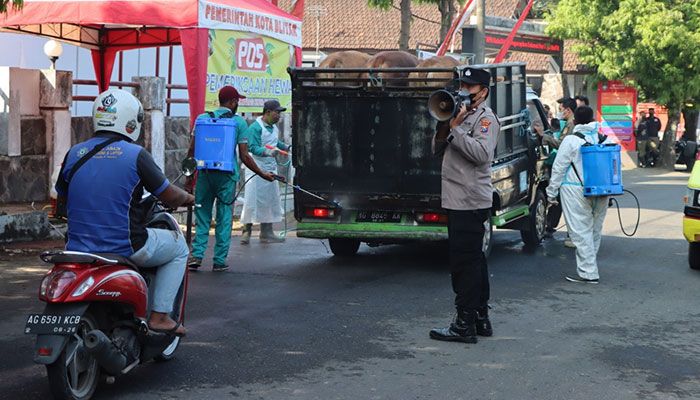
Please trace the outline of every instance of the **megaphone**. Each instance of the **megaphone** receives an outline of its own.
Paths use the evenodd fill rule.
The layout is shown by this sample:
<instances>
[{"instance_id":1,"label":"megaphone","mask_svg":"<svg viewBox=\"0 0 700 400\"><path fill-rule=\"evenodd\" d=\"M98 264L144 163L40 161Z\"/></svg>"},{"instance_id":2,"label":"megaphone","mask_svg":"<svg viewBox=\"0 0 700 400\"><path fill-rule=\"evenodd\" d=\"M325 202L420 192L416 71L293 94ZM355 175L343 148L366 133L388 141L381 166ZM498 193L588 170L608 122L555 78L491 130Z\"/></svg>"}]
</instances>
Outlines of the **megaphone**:
<instances>
[{"instance_id":1,"label":"megaphone","mask_svg":"<svg viewBox=\"0 0 700 400\"><path fill-rule=\"evenodd\" d=\"M442 89L434 92L429 96L428 105L428 111L433 118L439 121L446 121L456 115L459 109L461 101L458 96L454 95L446 90Z\"/></svg>"}]
</instances>

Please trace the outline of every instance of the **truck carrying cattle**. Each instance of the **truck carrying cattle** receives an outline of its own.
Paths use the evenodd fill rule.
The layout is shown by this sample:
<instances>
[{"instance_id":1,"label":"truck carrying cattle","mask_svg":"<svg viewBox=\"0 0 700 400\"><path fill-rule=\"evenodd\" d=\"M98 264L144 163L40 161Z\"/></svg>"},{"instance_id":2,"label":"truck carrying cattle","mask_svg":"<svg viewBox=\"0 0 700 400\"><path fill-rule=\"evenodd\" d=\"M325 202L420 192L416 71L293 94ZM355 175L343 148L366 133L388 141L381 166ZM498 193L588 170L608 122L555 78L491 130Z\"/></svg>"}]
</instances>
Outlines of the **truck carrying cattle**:
<instances>
[{"instance_id":1,"label":"truck carrying cattle","mask_svg":"<svg viewBox=\"0 0 700 400\"><path fill-rule=\"evenodd\" d=\"M436 90L445 88L445 73L457 75L463 67L452 68L289 68L292 84L292 130L294 183L330 201L326 202L297 191L294 198L298 237L328 239L333 254L346 257L355 254L362 242L375 245L447 239L446 211L441 208L441 158L433 156L430 145L437 123L428 112L428 97ZM492 168L493 186L493 206L490 227L519 230L526 245L538 245L544 236L546 220L546 197L544 193L548 177L536 138L530 127L533 121L550 129L541 103L526 87L525 65L521 63L470 66L489 70L492 77L488 102L502 123ZM485 247L490 247L491 228L486 230Z\"/></svg>"}]
</instances>

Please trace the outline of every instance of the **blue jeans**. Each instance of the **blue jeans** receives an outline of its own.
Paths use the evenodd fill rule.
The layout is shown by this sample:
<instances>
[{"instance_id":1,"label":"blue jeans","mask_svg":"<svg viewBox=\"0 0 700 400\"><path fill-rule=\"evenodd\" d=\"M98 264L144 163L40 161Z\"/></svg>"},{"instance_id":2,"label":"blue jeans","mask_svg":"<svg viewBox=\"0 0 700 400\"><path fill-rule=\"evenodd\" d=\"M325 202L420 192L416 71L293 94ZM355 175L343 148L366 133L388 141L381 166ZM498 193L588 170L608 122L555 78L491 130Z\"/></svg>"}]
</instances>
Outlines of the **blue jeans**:
<instances>
[{"instance_id":1,"label":"blue jeans","mask_svg":"<svg viewBox=\"0 0 700 400\"><path fill-rule=\"evenodd\" d=\"M170 313L173 309L174 301L184 276L189 250L184 237L180 231L147 228L148 238L144 246L131 256L130 260L140 267L147 268L158 268L153 285L152 311L164 313Z\"/></svg>"}]
</instances>

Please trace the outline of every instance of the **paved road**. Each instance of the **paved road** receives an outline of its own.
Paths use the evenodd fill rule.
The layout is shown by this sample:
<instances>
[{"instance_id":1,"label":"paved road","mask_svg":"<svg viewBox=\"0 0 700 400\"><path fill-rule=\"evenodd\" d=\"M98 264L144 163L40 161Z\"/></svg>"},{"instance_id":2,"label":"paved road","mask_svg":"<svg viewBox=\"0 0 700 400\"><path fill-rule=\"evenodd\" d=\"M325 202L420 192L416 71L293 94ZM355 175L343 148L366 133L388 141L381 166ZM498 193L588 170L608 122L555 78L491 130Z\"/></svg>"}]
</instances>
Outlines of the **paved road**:
<instances>
[{"instance_id":1,"label":"paved road","mask_svg":"<svg viewBox=\"0 0 700 400\"><path fill-rule=\"evenodd\" d=\"M192 275L187 336L174 361L139 367L134 374L120 378L115 385L99 387L97 398L102 399L417 399L637 399L700 398L700 346L697 333L700 329L700 274L686 267L687 245L681 235L681 200L688 174L641 170L625 173L626 183L642 200L642 225L634 239L622 236L615 212L608 215L600 254L601 284L584 286L565 282L563 276L574 271L573 251L563 247L563 232L531 253L523 249L516 232L496 232L496 245L490 259L495 337L470 345L430 341L428 329L448 323L453 313L444 245L362 247L359 256L351 260L334 259L320 241L291 238L283 245L234 246L231 256L232 271L216 274L205 270ZM11 399L44 399L49 394L44 369L31 363L32 339L21 334L25 314L43 309L35 297L41 274L47 269L26 255L0 255L0 397ZM624 220L628 231L635 220L630 200L622 200Z\"/></svg>"}]
</instances>

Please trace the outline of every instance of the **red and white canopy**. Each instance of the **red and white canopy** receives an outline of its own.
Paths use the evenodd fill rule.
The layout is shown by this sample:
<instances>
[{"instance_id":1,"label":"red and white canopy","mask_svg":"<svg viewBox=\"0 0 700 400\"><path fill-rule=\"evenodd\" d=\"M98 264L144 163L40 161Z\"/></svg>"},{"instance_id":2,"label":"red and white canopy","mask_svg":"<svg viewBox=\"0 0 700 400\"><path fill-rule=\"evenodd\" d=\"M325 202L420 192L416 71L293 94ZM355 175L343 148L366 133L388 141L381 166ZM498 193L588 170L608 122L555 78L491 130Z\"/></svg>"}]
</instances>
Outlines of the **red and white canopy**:
<instances>
[{"instance_id":1,"label":"red and white canopy","mask_svg":"<svg viewBox=\"0 0 700 400\"><path fill-rule=\"evenodd\" d=\"M40 35L91 49L97 80L101 91L108 87L116 53L121 50L182 44L186 68L190 106L190 115L193 117L202 112L204 107L204 92L208 46L207 29L224 29L255 33L278 39L301 49L301 19L285 12L266 0L25 0L22 10L9 9L7 15L0 17L0 30Z\"/></svg>"},{"instance_id":2,"label":"red and white canopy","mask_svg":"<svg viewBox=\"0 0 700 400\"><path fill-rule=\"evenodd\" d=\"M19 11L10 10L7 16L0 18L0 27L15 30L27 31L35 33L37 28L31 25L43 25L47 28L52 25L61 24L67 27L83 27L88 32L92 29L112 29L135 28L145 29L164 28L196 28L223 29L252 32L275 38L296 46L301 46L301 20L287 13L265 0L25 0L23 8ZM82 44L98 46L91 34L86 37L79 37L69 34L64 38L69 41L76 41ZM53 32L63 39L62 33L70 32Z\"/></svg>"}]
</instances>

